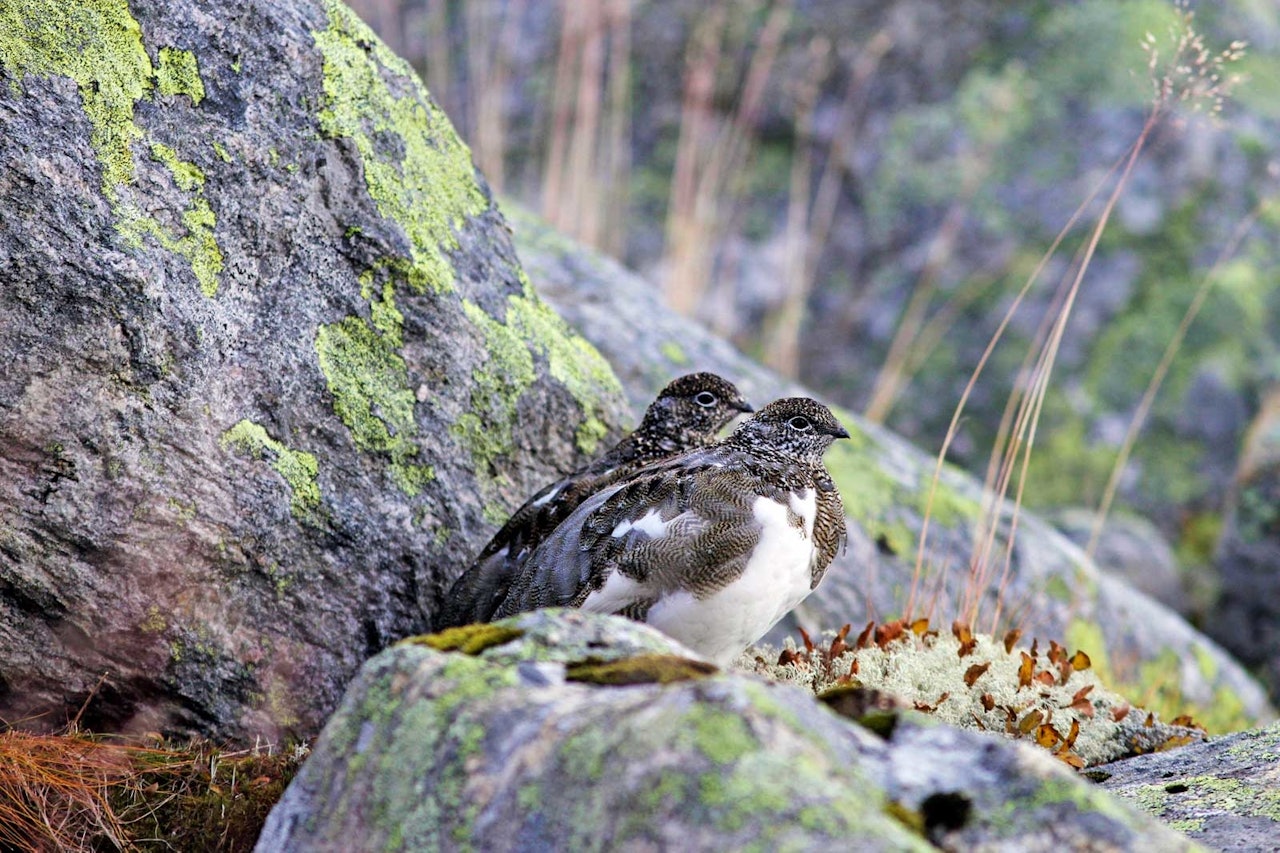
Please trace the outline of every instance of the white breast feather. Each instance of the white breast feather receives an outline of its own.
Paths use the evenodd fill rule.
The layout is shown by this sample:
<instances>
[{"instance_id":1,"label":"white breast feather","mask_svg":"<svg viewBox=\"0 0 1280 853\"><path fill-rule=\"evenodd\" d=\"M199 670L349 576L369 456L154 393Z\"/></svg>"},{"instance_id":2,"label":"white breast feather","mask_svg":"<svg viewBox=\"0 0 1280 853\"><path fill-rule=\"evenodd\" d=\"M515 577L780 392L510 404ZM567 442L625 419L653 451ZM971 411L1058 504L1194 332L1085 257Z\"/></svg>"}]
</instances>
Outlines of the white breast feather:
<instances>
[{"instance_id":1,"label":"white breast feather","mask_svg":"<svg viewBox=\"0 0 1280 853\"><path fill-rule=\"evenodd\" d=\"M646 622L721 665L727 665L747 646L756 641L810 593L811 576L810 569L814 557L813 524L816 517L816 499L813 490L790 494L786 506L766 497L758 497L752 507L753 515L761 528L757 544L741 576L726 587L703 599L698 599L686 591L665 595L649 611ZM803 519L803 525L800 529L788 522L788 508Z\"/></svg>"}]
</instances>

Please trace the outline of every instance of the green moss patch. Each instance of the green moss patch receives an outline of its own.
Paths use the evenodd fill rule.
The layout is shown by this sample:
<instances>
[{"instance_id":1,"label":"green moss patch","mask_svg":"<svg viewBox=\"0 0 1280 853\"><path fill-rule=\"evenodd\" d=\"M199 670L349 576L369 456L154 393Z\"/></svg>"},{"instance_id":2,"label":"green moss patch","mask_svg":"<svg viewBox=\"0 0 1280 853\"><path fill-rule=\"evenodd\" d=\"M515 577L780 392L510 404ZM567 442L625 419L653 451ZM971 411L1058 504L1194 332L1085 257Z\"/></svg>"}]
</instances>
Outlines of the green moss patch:
<instances>
[{"instance_id":1,"label":"green moss patch","mask_svg":"<svg viewBox=\"0 0 1280 853\"><path fill-rule=\"evenodd\" d=\"M407 366L394 347L395 340L381 333L360 317L351 316L333 324L321 325L316 332L315 347L328 388L334 399L334 411L348 428L357 447L362 450L387 454L390 458L389 474L398 487L410 497L416 496L434 477L434 468L416 461L419 449L414 439L418 428L414 415L415 394L409 385Z\"/></svg>"},{"instance_id":2,"label":"green moss patch","mask_svg":"<svg viewBox=\"0 0 1280 853\"><path fill-rule=\"evenodd\" d=\"M157 85L162 95L185 94L192 99L193 104L199 104L205 95L203 83L200 76L196 57L192 52L163 46L159 52L156 74Z\"/></svg>"},{"instance_id":3,"label":"green moss patch","mask_svg":"<svg viewBox=\"0 0 1280 853\"><path fill-rule=\"evenodd\" d=\"M321 493L317 480L318 474L318 462L313 454L292 449L270 437L265 428L245 418L223 433L221 440L224 447L231 447L247 453L256 459L271 457L273 469L284 479L291 492L291 512L296 519L315 525L322 524Z\"/></svg>"},{"instance_id":4,"label":"green moss patch","mask_svg":"<svg viewBox=\"0 0 1280 853\"><path fill-rule=\"evenodd\" d=\"M351 10L336 0L327 0L328 28L312 34L323 57L324 106L317 115L323 134L350 139L361 157L367 189L382 215L398 223L409 237L412 262L432 288L441 292L452 289L455 273L446 253L458 247L455 231L465 220L486 210L489 202L479 188L469 153L440 109L431 100L409 65L391 52ZM398 138L399 144L389 147L376 141L388 134Z\"/></svg>"},{"instance_id":5,"label":"green moss patch","mask_svg":"<svg viewBox=\"0 0 1280 853\"><path fill-rule=\"evenodd\" d=\"M523 636L525 632L520 629L507 626L490 624L476 624L447 629L441 632L402 640L400 644L415 645L424 645L439 651L457 651L470 655L478 655L486 649L511 642Z\"/></svg>"},{"instance_id":6,"label":"green moss patch","mask_svg":"<svg viewBox=\"0 0 1280 853\"><path fill-rule=\"evenodd\" d=\"M570 681L613 686L656 683L661 684L704 678L719 672L715 665L675 655L646 654L620 660L604 662L592 660L571 663L566 666L566 679Z\"/></svg>"}]
</instances>

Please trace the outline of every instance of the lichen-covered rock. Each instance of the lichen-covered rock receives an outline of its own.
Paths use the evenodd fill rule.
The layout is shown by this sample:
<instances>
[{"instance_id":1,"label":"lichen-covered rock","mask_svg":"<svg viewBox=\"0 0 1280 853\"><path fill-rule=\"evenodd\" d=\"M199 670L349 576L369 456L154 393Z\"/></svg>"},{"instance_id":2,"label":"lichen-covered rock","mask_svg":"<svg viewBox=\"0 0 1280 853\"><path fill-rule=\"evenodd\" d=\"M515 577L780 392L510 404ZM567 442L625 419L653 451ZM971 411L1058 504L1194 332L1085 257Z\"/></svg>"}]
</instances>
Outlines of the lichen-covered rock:
<instances>
[{"instance_id":1,"label":"lichen-covered rock","mask_svg":"<svg viewBox=\"0 0 1280 853\"><path fill-rule=\"evenodd\" d=\"M1171 611L1098 568L1083 551L1034 515L1021 513L1008 576L1001 584L1002 563L997 562L983 587L981 628L986 631L1001 599L1006 617L1012 612L1027 639L1055 640L1088 653L1103 681L1175 717L1186 712L1213 731L1237 729L1274 714L1261 687L1229 655ZM811 632L900 615L912 587L925 508L931 514L918 607L932 606L935 621L947 622L961 613L971 555L981 531L982 490L979 482L947 466L929 503L935 459L896 436L847 413L841 414L853 440L839 442L826 457L850 518L848 549L834 561L819 589L768 637L776 645L799 624ZM813 393L763 368L702 327L665 307L652 287L616 263L567 240L518 207L507 205L523 262L540 293L612 362L635 406L640 405L674 372L705 368L732 377L750 400ZM1002 560L1012 511L1004 507L994 552Z\"/></svg>"},{"instance_id":2,"label":"lichen-covered rock","mask_svg":"<svg viewBox=\"0 0 1280 853\"><path fill-rule=\"evenodd\" d=\"M366 849L638 850L813 849L903 850L1003 848L1025 850L1077 849L1174 850L1191 848L1185 839L1094 788L1036 749L942 726L909 714L900 719L887 740L843 719L798 688L694 666L679 670L688 651L641 624L573 611L541 611L489 626L459 629L473 639L492 631L471 650L439 651L442 634L405 642L368 662L264 828L259 851L344 850L357 838ZM629 667L640 675L621 687L604 675ZM454 634L443 646L463 642L464 634Z\"/></svg>"},{"instance_id":3,"label":"lichen-covered rock","mask_svg":"<svg viewBox=\"0 0 1280 853\"><path fill-rule=\"evenodd\" d=\"M1102 787L1133 803L1170 826L1211 847L1224 850L1274 850L1280 837L1280 723L1264 728L1241 732L1167 752L1140 756L1101 766L1085 774L1100 782Z\"/></svg>"},{"instance_id":4,"label":"lichen-covered rock","mask_svg":"<svg viewBox=\"0 0 1280 853\"><path fill-rule=\"evenodd\" d=\"M502 514L630 419L609 366L531 291L496 208L465 147L411 70L336 0L177 2L166 0L17 0L0 4L0 520L0 719L57 727L83 707L80 724L96 729L162 730L241 738L316 732L362 661L395 639L420 630L444 587Z\"/></svg>"}]
</instances>

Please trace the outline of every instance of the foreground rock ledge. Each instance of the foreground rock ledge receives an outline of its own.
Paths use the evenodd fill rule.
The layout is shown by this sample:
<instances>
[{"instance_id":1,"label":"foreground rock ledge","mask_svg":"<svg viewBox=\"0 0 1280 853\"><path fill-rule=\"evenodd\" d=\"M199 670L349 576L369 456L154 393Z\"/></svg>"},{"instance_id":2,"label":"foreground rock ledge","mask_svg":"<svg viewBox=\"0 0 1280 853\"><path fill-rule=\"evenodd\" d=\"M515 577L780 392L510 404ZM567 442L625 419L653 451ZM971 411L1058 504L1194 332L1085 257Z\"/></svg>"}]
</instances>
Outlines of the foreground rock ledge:
<instances>
[{"instance_id":1,"label":"foreground rock ledge","mask_svg":"<svg viewBox=\"0 0 1280 853\"><path fill-rule=\"evenodd\" d=\"M802 690L710 667L667 638L633 622L572 611L541 611L499 623L420 638L389 649L368 662L319 739L313 753L269 818L258 851L342 850L358 837L367 849L744 849L970 849L982 845L1007 845L1022 850L1080 848L1165 851L1194 848L1188 840L1071 773L1035 748L942 726L910 713L899 720L888 741L840 717Z\"/></svg>"},{"instance_id":2,"label":"foreground rock ledge","mask_svg":"<svg viewBox=\"0 0 1280 853\"><path fill-rule=\"evenodd\" d=\"M1087 774L1106 789L1132 801L1167 824L1200 841L1222 850L1274 850L1280 842L1280 723L1235 734L1168 752L1150 754L1102 765Z\"/></svg>"}]
</instances>

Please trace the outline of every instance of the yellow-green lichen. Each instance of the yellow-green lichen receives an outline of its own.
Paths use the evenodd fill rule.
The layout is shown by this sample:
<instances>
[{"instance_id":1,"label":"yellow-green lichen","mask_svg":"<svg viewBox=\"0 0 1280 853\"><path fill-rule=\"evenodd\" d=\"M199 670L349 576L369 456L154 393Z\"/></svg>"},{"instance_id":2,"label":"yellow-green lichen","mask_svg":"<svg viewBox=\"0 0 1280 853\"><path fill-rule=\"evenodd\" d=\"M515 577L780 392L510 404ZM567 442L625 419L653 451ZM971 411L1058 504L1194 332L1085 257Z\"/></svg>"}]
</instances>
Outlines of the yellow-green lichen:
<instances>
[{"instance_id":1,"label":"yellow-green lichen","mask_svg":"<svg viewBox=\"0 0 1280 853\"><path fill-rule=\"evenodd\" d=\"M447 629L441 632L413 637L401 641L400 645L423 645L441 651L458 651L470 655L478 655L486 649L511 642L524 635L524 630L507 626L490 624L476 624Z\"/></svg>"},{"instance_id":2,"label":"yellow-green lichen","mask_svg":"<svg viewBox=\"0 0 1280 853\"><path fill-rule=\"evenodd\" d=\"M601 399L606 395L622 396L621 385L609 364L592 345L570 328L561 317L536 295L530 282L522 271L518 274L523 285L523 296L508 299L508 321L533 349L546 357L552 377L566 387L583 411L584 419L578 428L576 438L579 449L588 454L594 453L599 441L607 432L607 428L598 417Z\"/></svg>"},{"instance_id":3,"label":"yellow-green lichen","mask_svg":"<svg viewBox=\"0 0 1280 853\"><path fill-rule=\"evenodd\" d=\"M284 480L291 492L290 510L293 516L301 521L312 524L318 524L323 520L320 507L321 493L317 480L318 474L318 464L315 455L302 451L294 450L271 438L264 427L245 418L223 433L221 440L224 447L231 447L247 453L256 459L261 459L269 453L272 458L272 467Z\"/></svg>"},{"instance_id":4,"label":"yellow-green lichen","mask_svg":"<svg viewBox=\"0 0 1280 853\"><path fill-rule=\"evenodd\" d=\"M1280 822L1280 792L1269 788L1264 780L1255 781L1243 778L1225 778L1213 774L1188 777L1171 778L1154 785L1145 785L1134 790L1130 797L1146 811L1158 817L1163 817L1172 797L1177 797L1180 811L1205 814L1224 813L1240 817L1259 817ZM1169 791L1176 786L1177 794Z\"/></svg>"},{"instance_id":5,"label":"yellow-green lichen","mask_svg":"<svg viewBox=\"0 0 1280 853\"><path fill-rule=\"evenodd\" d=\"M467 319L482 332L488 359L473 371L472 408L458 419L452 430L454 437L467 448L482 475L493 477L492 462L513 450L519 398L536 378L534 354L546 357L551 376L567 388L585 415L576 432L577 447L587 454L593 452L608 430L599 417L602 399L611 394L621 394L620 384L609 365L589 343L572 331L562 319L533 293L526 280L524 293L507 299L505 323L498 321L473 302L462 303Z\"/></svg>"},{"instance_id":6,"label":"yellow-green lichen","mask_svg":"<svg viewBox=\"0 0 1280 853\"><path fill-rule=\"evenodd\" d=\"M674 655L652 654L643 654L616 661L604 661L590 660L566 664L566 679L570 681L612 686L657 683L662 684L704 678L716 673L719 669L713 664Z\"/></svg>"},{"instance_id":7,"label":"yellow-green lichen","mask_svg":"<svg viewBox=\"0 0 1280 853\"><path fill-rule=\"evenodd\" d=\"M413 438L418 428L414 415L415 393L409 386L407 368L392 341L359 317L353 316L318 328L315 343L320 367L334 401L334 411L348 428L357 447L362 450L387 454L390 458L389 473L393 481L407 495L414 498L435 475L432 466L414 461L420 452Z\"/></svg>"},{"instance_id":8,"label":"yellow-green lichen","mask_svg":"<svg viewBox=\"0 0 1280 853\"><path fill-rule=\"evenodd\" d=\"M143 135L133 120L134 104L148 94L153 73L152 63L143 46L141 29L130 13L126 0L100 0L90 3L66 3L53 0L30 0L26 2L0 4L0 62L20 79L23 74L39 77L64 76L75 81L92 128L90 142L103 169L103 193L114 201L118 186L134 181L131 141Z\"/></svg>"},{"instance_id":9,"label":"yellow-green lichen","mask_svg":"<svg viewBox=\"0 0 1280 853\"><path fill-rule=\"evenodd\" d=\"M205 96L204 86L199 73L197 60L195 54L189 51L166 47L162 47L159 52L156 74L158 90L164 95L184 94L189 96L194 104L198 104Z\"/></svg>"},{"instance_id":10,"label":"yellow-green lichen","mask_svg":"<svg viewBox=\"0 0 1280 853\"><path fill-rule=\"evenodd\" d=\"M528 347L513 327L493 319L476 304L464 301L463 306L467 319L483 333L487 358L484 364L474 370L470 410L462 414L451 430L453 436L469 450L479 475L492 477L491 465L498 456L509 453L514 447L513 433L517 424L517 401L535 379L534 361Z\"/></svg>"},{"instance_id":11,"label":"yellow-green lichen","mask_svg":"<svg viewBox=\"0 0 1280 853\"><path fill-rule=\"evenodd\" d=\"M451 290L455 273L446 253L458 247L454 231L469 217L483 212L489 205L476 180L469 150L460 140L441 110L432 102L408 64L388 50L351 10L336 0L326 0L329 26L312 34L323 58L325 104L318 114L321 129L327 136L350 138L361 158L368 192L384 216L397 222L409 237L411 258L436 291ZM396 145L387 146L380 140L389 135L399 138ZM389 87L388 79L394 79L399 96Z\"/></svg>"},{"instance_id":12,"label":"yellow-green lichen","mask_svg":"<svg viewBox=\"0 0 1280 853\"><path fill-rule=\"evenodd\" d=\"M18 78L27 75L38 77L65 76L76 82L83 107L91 126L90 143L102 169L102 191L112 205L117 218L116 227L126 246L140 247L144 235L153 235L163 248L186 257L205 296L214 295L223 259L213 237L214 215L204 198L197 196L181 217L187 235L178 237L153 217L142 213L140 204L122 204L121 189L134 183L135 169L131 142L146 135L134 120L134 106L149 94L159 74L162 86L177 85L181 70L195 63L180 57L185 51L161 51L162 69L154 68L142 42L142 32L124 0L64 4L41 0L28 0L22 3L0 5L0 62ZM179 187L192 176L189 170L175 171L176 155L168 162L153 149L153 154L170 166ZM188 79L183 85L195 101L196 72L194 84Z\"/></svg>"},{"instance_id":13,"label":"yellow-green lichen","mask_svg":"<svg viewBox=\"0 0 1280 853\"><path fill-rule=\"evenodd\" d=\"M232 159L226 148L217 141L213 141L211 144L217 156L225 163L231 163Z\"/></svg>"},{"instance_id":14,"label":"yellow-green lichen","mask_svg":"<svg viewBox=\"0 0 1280 853\"><path fill-rule=\"evenodd\" d=\"M193 163L181 160L174 149L161 143L153 142L150 147L153 159L165 165L173 176L175 182L179 188L191 192L203 189L206 175Z\"/></svg>"},{"instance_id":15,"label":"yellow-green lichen","mask_svg":"<svg viewBox=\"0 0 1280 853\"><path fill-rule=\"evenodd\" d=\"M660 353L671 363L678 366L683 366L689 363L689 359L683 348L677 342L668 340L662 343L659 347Z\"/></svg>"},{"instance_id":16,"label":"yellow-green lichen","mask_svg":"<svg viewBox=\"0 0 1280 853\"><path fill-rule=\"evenodd\" d=\"M145 633L160 633L166 630L168 624L161 614L157 606L153 605L148 608L145 619L139 625L139 630Z\"/></svg>"}]
</instances>

